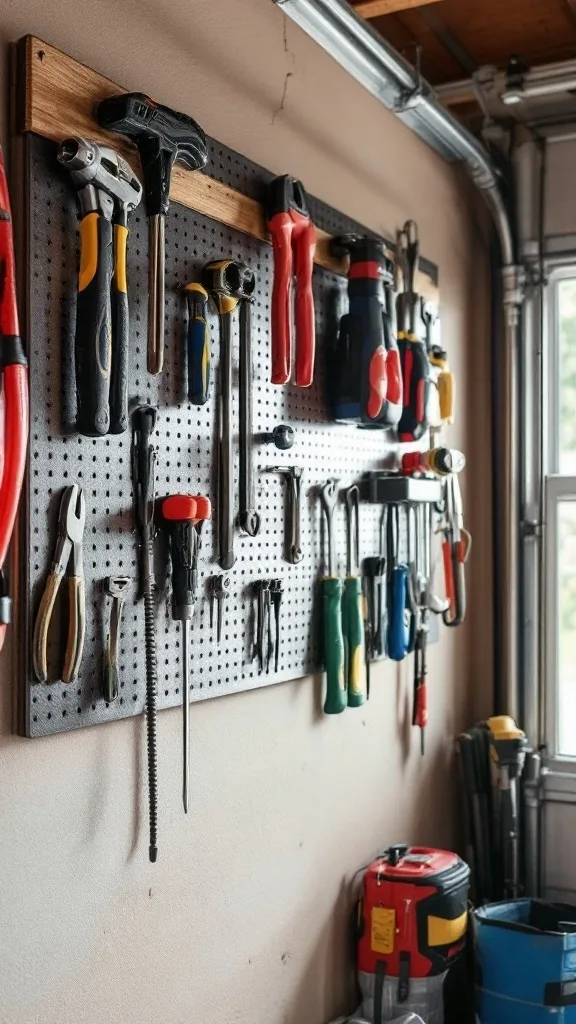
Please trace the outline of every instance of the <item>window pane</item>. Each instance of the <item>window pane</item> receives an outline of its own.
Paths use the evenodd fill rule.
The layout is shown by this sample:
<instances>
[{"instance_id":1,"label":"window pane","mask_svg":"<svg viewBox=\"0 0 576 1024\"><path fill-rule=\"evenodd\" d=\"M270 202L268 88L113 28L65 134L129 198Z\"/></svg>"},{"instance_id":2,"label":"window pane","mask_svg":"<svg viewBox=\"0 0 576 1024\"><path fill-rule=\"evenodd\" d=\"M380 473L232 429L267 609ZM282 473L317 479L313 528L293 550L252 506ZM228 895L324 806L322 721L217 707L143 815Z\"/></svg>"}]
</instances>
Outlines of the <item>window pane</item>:
<instances>
[{"instance_id":1,"label":"window pane","mask_svg":"<svg viewBox=\"0 0 576 1024\"><path fill-rule=\"evenodd\" d=\"M558 505L558 648L558 733L559 753L576 757L576 501L563 500Z\"/></svg>"},{"instance_id":2,"label":"window pane","mask_svg":"<svg viewBox=\"0 0 576 1024\"><path fill-rule=\"evenodd\" d=\"M560 399L559 426L559 473L567 475L576 475L576 278L559 281L557 288L557 299L559 343Z\"/></svg>"}]
</instances>

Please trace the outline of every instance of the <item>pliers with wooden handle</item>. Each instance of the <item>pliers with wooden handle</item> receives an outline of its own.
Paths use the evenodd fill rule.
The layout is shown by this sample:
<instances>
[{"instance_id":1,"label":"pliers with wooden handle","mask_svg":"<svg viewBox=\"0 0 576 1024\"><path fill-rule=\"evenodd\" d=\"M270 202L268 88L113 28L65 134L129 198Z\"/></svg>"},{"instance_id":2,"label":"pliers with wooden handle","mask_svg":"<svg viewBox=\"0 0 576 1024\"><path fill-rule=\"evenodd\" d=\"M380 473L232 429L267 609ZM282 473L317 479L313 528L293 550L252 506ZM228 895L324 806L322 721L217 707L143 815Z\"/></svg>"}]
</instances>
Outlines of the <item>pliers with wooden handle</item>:
<instances>
[{"instance_id":1,"label":"pliers with wooden handle","mask_svg":"<svg viewBox=\"0 0 576 1024\"><path fill-rule=\"evenodd\" d=\"M61 582L68 569L69 561L71 571L67 573L70 606L67 643L61 679L65 683L70 683L77 677L82 657L85 632L85 591L83 565L82 543L85 521L85 501L83 492L77 483L64 490L60 505L58 535L54 558L41 600L35 624L33 642L33 663L34 673L39 682L46 682L48 677L47 658L47 648L48 632L56 598Z\"/></svg>"}]
</instances>

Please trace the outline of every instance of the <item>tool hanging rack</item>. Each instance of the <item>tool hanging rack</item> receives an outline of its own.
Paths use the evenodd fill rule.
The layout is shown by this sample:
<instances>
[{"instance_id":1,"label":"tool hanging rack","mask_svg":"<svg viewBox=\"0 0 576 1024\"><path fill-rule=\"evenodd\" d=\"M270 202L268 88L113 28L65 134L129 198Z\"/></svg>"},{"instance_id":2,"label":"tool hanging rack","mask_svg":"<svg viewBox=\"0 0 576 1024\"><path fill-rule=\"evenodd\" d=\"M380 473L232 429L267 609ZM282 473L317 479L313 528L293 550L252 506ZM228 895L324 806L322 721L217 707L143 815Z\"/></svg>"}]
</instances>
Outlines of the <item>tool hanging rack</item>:
<instances>
[{"instance_id":1,"label":"tool hanging rack","mask_svg":"<svg viewBox=\"0 0 576 1024\"><path fill-rule=\"evenodd\" d=\"M72 356L78 239L74 193L56 162L56 142L75 134L111 144L92 116L96 101L122 91L118 86L32 36L20 41L14 53L15 220L19 233L20 292L30 361L31 427L29 468L14 558L17 715L18 730L29 737L59 732L142 713L145 700L144 624L137 579L137 549L133 523L129 433L99 438L80 437L75 431ZM197 612L192 627L192 701L232 693L320 672L317 582L324 570L319 488L328 478L338 478L343 489L367 471L382 468L394 444L385 433L330 423L325 403L325 360L346 296L346 263L329 255L329 238L338 233L374 234L316 199L309 200L318 232L314 279L318 349L317 374L310 390L270 385L269 321L272 255L260 200L274 175L210 139L210 158L205 173L174 166L166 250L166 361L163 375L154 378L146 372L147 238L144 212L140 207L130 220L128 271L131 317L129 392L132 405L146 401L157 407L158 496L175 492L212 494L214 485L214 385L208 403L201 408L187 403L185 373L186 302L183 289L209 261L227 256L249 263L257 279L253 316L254 378L254 435L263 435L281 421L293 425L296 443L287 453L255 444L256 500L264 524L257 538L236 536L237 559L223 613L222 645L209 625L208 579L221 571L216 563L216 534L208 528L203 539ZM75 684L34 682L30 655L33 624L54 545L59 501L64 488L80 481L87 499L84 556L86 583L86 640L81 672ZM282 579L284 585L279 672L260 673L253 652L256 582L264 578ZM166 582L159 573L157 601L159 709L180 704L180 639L177 623L172 621ZM103 700L103 678L107 628L106 578L119 573L130 577L119 644L120 694L113 703ZM277 464L302 466L302 561L295 565L283 561L284 488L281 475L264 471ZM362 503L360 513L362 558L379 551L380 507ZM57 608L48 643L50 678L61 661L65 617ZM422 259L416 288L431 301L438 301L436 268ZM339 570L345 569L345 520L343 503L334 516ZM218 366L219 334L213 309L209 310L213 367ZM136 170L135 151L113 141ZM234 422L237 430L239 412L235 395ZM238 367L237 336L233 364ZM320 682L316 704L321 707Z\"/></svg>"}]
</instances>

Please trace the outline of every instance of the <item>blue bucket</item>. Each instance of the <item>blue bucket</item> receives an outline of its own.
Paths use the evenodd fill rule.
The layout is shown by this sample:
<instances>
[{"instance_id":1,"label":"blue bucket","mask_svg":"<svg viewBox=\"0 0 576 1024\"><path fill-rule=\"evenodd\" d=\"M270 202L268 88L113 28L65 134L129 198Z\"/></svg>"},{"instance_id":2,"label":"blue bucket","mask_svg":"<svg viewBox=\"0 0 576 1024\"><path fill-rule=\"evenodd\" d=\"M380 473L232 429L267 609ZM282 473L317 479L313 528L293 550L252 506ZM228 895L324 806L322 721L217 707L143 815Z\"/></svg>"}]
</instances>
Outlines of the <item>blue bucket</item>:
<instances>
[{"instance_id":1,"label":"blue bucket","mask_svg":"<svg viewBox=\"0 0 576 1024\"><path fill-rule=\"evenodd\" d=\"M489 905L475 911L475 949L477 980L477 1009L480 1024L576 1024L576 907L536 900L523 899Z\"/></svg>"}]
</instances>

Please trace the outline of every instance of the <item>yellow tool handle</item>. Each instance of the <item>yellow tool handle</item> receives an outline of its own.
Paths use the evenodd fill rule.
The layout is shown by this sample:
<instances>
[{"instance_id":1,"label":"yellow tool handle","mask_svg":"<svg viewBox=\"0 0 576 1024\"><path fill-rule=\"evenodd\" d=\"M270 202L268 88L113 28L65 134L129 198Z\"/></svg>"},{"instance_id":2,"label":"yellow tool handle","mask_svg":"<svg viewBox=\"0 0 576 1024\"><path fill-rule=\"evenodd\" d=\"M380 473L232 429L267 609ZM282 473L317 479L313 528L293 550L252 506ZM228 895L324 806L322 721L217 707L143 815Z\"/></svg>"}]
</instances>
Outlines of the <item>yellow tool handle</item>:
<instances>
[{"instance_id":1,"label":"yellow tool handle","mask_svg":"<svg viewBox=\"0 0 576 1024\"><path fill-rule=\"evenodd\" d=\"M49 626L56 597L64 573L51 572L48 577L39 607L35 623L33 639L33 669L36 679L41 683L46 682L48 677L47 658L47 643Z\"/></svg>"},{"instance_id":2,"label":"yellow tool handle","mask_svg":"<svg viewBox=\"0 0 576 1024\"><path fill-rule=\"evenodd\" d=\"M361 581L359 577L351 576L345 579L343 593L342 608L343 633L345 648L345 658L348 698L348 707L358 707L365 703L366 695L366 675L364 621L364 606Z\"/></svg>"},{"instance_id":3,"label":"yellow tool handle","mask_svg":"<svg viewBox=\"0 0 576 1024\"><path fill-rule=\"evenodd\" d=\"M69 595L69 623L67 644L62 675L62 682L67 683L73 682L78 674L83 652L85 633L85 586L83 577L69 577L68 581Z\"/></svg>"},{"instance_id":4,"label":"yellow tool handle","mask_svg":"<svg viewBox=\"0 0 576 1024\"><path fill-rule=\"evenodd\" d=\"M455 382L453 373L447 369L441 371L437 380L440 414L441 419L444 424L452 424L454 421L454 410Z\"/></svg>"},{"instance_id":5,"label":"yellow tool handle","mask_svg":"<svg viewBox=\"0 0 576 1024\"><path fill-rule=\"evenodd\" d=\"M110 426L110 383L112 348L112 317L111 294L113 274L113 224L95 212L90 212L83 217L80 224L81 242L81 253L77 300L75 344L76 384L78 405L77 424L80 433L86 436L98 436L107 434Z\"/></svg>"},{"instance_id":6,"label":"yellow tool handle","mask_svg":"<svg viewBox=\"0 0 576 1024\"><path fill-rule=\"evenodd\" d=\"M110 417L109 432L114 434L124 432L128 426L128 381L129 359L129 311L127 290L126 267L128 228L121 224L114 224L114 268L111 286L111 315L112 319L110 389Z\"/></svg>"}]
</instances>

